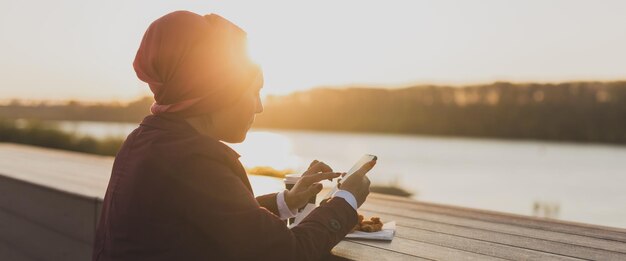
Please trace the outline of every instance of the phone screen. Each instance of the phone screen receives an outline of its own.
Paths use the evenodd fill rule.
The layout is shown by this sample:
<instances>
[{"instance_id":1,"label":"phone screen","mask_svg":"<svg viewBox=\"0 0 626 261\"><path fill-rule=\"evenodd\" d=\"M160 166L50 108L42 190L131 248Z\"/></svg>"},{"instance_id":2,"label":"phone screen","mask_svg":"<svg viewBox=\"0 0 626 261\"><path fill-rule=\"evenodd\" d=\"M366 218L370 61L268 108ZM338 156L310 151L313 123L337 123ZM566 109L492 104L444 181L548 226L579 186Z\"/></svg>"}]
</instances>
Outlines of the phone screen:
<instances>
[{"instance_id":1,"label":"phone screen","mask_svg":"<svg viewBox=\"0 0 626 261\"><path fill-rule=\"evenodd\" d=\"M378 156L367 154L366 154L358 160L346 174L345 176L340 179L344 180L348 179L347 178L353 174L363 166L363 165L372 160L376 160ZM336 184L331 191L327 194L325 198L328 198L338 190L338 188Z\"/></svg>"}]
</instances>

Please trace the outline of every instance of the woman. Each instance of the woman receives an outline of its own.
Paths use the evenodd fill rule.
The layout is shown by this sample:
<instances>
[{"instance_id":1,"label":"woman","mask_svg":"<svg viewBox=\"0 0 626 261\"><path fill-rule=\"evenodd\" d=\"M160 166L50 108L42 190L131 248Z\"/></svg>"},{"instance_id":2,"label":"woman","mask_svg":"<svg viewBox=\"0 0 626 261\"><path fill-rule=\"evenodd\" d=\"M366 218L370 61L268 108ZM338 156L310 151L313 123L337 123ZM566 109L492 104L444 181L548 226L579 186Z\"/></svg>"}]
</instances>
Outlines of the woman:
<instances>
[{"instance_id":1,"label":"woman","mask_svg":"<svg viewBox=\"0 0 626 261\"><path fill-rule=\"evenodd\" d=\"M374 160L342 183L341 190L314 211L296 227L287 229L284 220L294 216L294 210L304 206L310 197L318 193L322 187L319 181L336 178L341 175L322 162L314 161L293 189L273 194L254 197L244 169L238 159L239 155L222 142L238 143L243 141L254 119L254 115L264 111L258 94L264 80L260 68L249 60L245 50L246 34L239 27L214 14L202 16L186 11L177 11L159 18L147 29L134 61L134 68L139 78L149 84L155 99L151 112L127 138L116 157L106 194L96 236L93 260L317 260L327 256L329 252L357 223L356 208L363 203L369 192L369 181L365 175L374 165Z\"/></svg>"}]
</instances>

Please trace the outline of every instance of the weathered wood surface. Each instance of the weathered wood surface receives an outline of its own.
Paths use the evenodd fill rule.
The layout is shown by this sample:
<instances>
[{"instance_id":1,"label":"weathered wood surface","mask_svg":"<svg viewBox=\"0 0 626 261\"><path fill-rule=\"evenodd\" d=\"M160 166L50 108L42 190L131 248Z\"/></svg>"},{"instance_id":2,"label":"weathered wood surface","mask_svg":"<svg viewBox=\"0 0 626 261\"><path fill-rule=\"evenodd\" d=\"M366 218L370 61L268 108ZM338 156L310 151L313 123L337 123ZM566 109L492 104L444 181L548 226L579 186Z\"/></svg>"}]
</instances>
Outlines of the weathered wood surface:
<instances>
[{"instance_id":1,"label":"weathered wood surface","mask_svg":"<svg viewBox=\"0 0 626 261\"><path fill-rule=\"evenodd\" d=\"M109 157L29 146L7 143L0 143L0 174L4 176L43 186L61 191L86 197L99 198L103 198L105 193L112 166L113 158Z\"/></svg>"},{"instance_id":2,"label":"weathered wood surface","mask_svg":"<svg viewBox=\"0 0 626 261\"><path fill-rule=\"evenodd\" d=\"M492 260L496 259L521 260L626 260L626 229L608 227L538 218L481 210L427 203L397 197L373 194L358 211L367 216L379 216L384 222L394 220L398 223L396 236L392 242L383 242L359 240L346 240L349 245L342 242L332 252L337 255L344 255L351 252L352 244L358 244L396 252L416 258L435 260ZM376 256L369 257L364 253L360 258L378 260Z\"/></svg>"},{"instance_id":3,"label":"weathered wood surface","mask_svg":"<svg viewBox=\"0 0 626 261\"><path fill-rule=\"evenodd\" d=\"M345 240L333 249L333 254L343 258L361 260L588 260L626 260L626 229L552 220L481 210L427 203L391 196L372 194L359 211L367 216L379 216L385 221L395 220L397 224L396 238L390 242L359 240ZM0 260L89 260L94 231L112 165L113 158L5 143L0 143Z\"/></svg>"},{"instance_id":4,"label":"weathered wood surface","mask_svg":"<svg viewBox=\"0 0 626 261\"><path fill-rule=\"evenodd\" d=\"M97 217L97 203L104 194L112 162L111 158L12 144L0 143L0 260L90 260Z\"/></svg>"}]
</instances>

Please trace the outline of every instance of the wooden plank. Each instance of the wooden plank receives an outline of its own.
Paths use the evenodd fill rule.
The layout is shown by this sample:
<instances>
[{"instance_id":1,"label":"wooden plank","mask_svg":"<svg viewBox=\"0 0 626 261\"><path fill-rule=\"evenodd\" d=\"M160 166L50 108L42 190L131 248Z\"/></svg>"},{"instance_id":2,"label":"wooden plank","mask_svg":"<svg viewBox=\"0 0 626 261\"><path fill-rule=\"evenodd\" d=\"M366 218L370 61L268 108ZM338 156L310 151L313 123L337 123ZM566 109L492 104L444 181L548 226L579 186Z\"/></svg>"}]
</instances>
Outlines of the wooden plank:
<instances>
[{"instance_id":1,"label":"wooden plank","mask_svg":"<svg viewBox=\"0 0 626 261\"><path fill-rule=\"evenodd\" d=\"M615 228L536 218L504 213L427 203L373 193L361 210L373 211L384 218L398 220L399 228L397 236L392 242L345 240L332 250L336 255L361 260L385 260L480 259L545 259L564 260L571 259L570 255L591 259L626 259L626 229ZM28 231L37 231L44 236L35 239L60 237L75 243L86 239L93 240L94 230L99 218L104 194L113 161L113 157L104 157L18 145L0 143L0 172L8 172L7 176L25 179L30 182L80 195L91 195L91 205L88 216L91 220L92 227L83 235L62 236L58 233L66 229L56 230L38 222L41 218L32 221L18 218L22 214L4 211L0 219L0 231L4 231L6 224L24 225ZM0 212L5 205L20 210L19 205L30 207L40 204L54 207L60 203L39 203L37 192L33 193L17 190L24 195L36 195L25 199L30 201L18 204L15 196L11 199L2 195L3 191L9 192L0 181ZM0 234L0 240L26 245L16 232ZM42 252L40 242L35 242L36 254ZM50 209L45 212L65 215L70 212L49 212L58 210ZM27 233L22 239L33 239ZM59 239L60 244L72 245ZM91 255L91 243L87 252ZM8 236L12 236L11 241L6 241ZM65 257L56 259L74 259Z\"/></svg>"},{"instance_id":2,"label":"wooden plank","mask_svg":"<svg viewBox=\"0 0 626 261\"><path fill-rule=\"evenodd\" d=\"M534 228L574 235L584 236L617 241L626 243L626 229L615 228L578 223L537 218L526 216L475 209L441 205L435 204L395 199L398 197L382 197L377 195L373 197L368 197L368 202L375 205L393 205L400 208L409 208L416 211L434 213L471 219L481 220L496 223L516 225L524 227Z\"/></svg>"},{"instance_id":3,"label":"wooden plank","mask_svg":"<svg viewBox=\"0 0 626 261\"><path fill-rule=\"evenodd\" d=\"M386 241L360 240L351 239L347 241L360 243L369 246L377 248L389 250L405 254L419 257L427 259L440 260L503 260L503 259L462 250L440 246L438 245L422 242L400 237L395 237L392 242Z\"/></svg>"},{"instance_id":4,"label":"wooden plank","mask_svg":"<svg viewBox=\"0 0 626 261\"><path fill-rule=\"evenodd\" d=\"M0 209L6 212L42 226L77 240L90 244L94 241L95 213L96 204L95 199L87 198L70 194L40 186L9 178L0 176Z\"/></svg>"},{"instance_id":5,"label":"wooden plank","mask_svg":"<svg viewBox=\"0 0 626 261\"><path fill-rule=\"evenodd\" d=\"M423 207L426 207L451 211L469 212L474 214L493 215L500 217L504 217L518 219L537 221L543 223L547 223L570 226L577 228L581 228L593 230L601 231L617 232L616 234L621 238L626 232L626 228L620 227L613 227L565 220L544 218L496 211L464 207L460 206L426 202L404 197L374 193L371 193L368 199L389 201L390 202L402 202L412 204L417 204Z\"/></svg>"},{"instance_id":6,"label":"wooden plank","mask_svg":"<svg viewBox=\"0 0 626 261\"><path fill-rule=\"evenodd\" d=\"M617 232L620 237L626 232L626 228L614 227L591 224L565 220L552 219L516 214L482 209L478 209L465 207L420 201L414 199L403 197L374 193L372 193L368 199L371 198L375 200L378 199L391 202L402 202L412 204L417 204L426 207L451 211L453 210L463 212L470 212L475 214L492 215L503 217L519 219L520 218L524 220L528 219L544 223L553 223L559 225L567 225L575 227L588 229L592 230Z\"/></svg>"},{"instance_id":7,"label":"wooden plank","mask_svg":"<svg viewBox=\"0 0 626 261\"><path fill-rule=\"evenodd\" d=\"M71 193L95 198L104 196L113 161L112 157L99 156L80 153L49 149L6 143L0 143L0 163L2 175L53 188Z\"/></svg>"},{"instance_id":8,"label":"wooden plank","mask_svg":"<svg viewBox=\"0 0 626 261\"><path fill-rule=\"evenodd\" d=\"M91 257L92 245L76 240L23 219L0 210L0 240L4 242L9 242L15 251L21 253L27 253L35 259L44 260L89 260Z\"/></svg>"},{"instance_id":9,"label":"wooden plank","mask_svg":"<svg viewBox=\"0 0 626 261\"><path fill-rule=\"evenodd\" d=\"M626 259L626 254L555 242L487 231L421 220L412 218L366 211L360 211L368 216L379 216L385 221L395 220L399 224L396 236L462 250L514 260L578 260L582 259L607 260Z\"/></svg>"},{"instance_id":10,"label":"wooden plank","mask_svg":"<svg viewBox=\"0 0 626 261\"><path fill-rule=\"evenodd\" d=\"M7 143L0 143L0 152L2 152L3 157L11 157L15 159L24 159L30 161L38 160L45 164L49 164L52 166L63 168L65 164L78 165L89 168L90 166L103 167L110 166L114 157L97 155L63 150L39 147L19 144ZM53 164L55 163L62 163L60 164Z\"/></svg>"},{"instance_id":11,"label":"wooden plank","mask_svg":"<svg viewBox=\"0 0 626 261\"><path fill-rule=\"evenodd\" d=\"M31 257L29 257L25 254L15 250L16 249L7 242L0 241L0 260L21 261L32 261L37 260Z\"/></svg>"},{"instance_id":12,"label":"wooden plank","mask_svg":"<svg viewBox=\"0 0 626 261\"><path fill-rule=\"evenodd\" d=\"M362 260L366 261L370 260L374 261L397 260L432 260L393 251L382 248L375 248L371 246L358 242L353 242L344 240L334 247L331 252L334 255L352 260Z\"/></svg>"},{"instance_id":13,"label":"wooden plank","mask_svg":"<svg viewBox=\"0 0 626 261\"><path fill-rule=\"evenodd\" d=\"M452 231L462 231L463 228L471 230L473 234L478 230L485 232L495 232L499 234L490 234L486 238L496 239L495 235L501 234L521 237L519 242L524 244L523 247L529 248L534 241L538 247L537 250L545 251L550 246L558 246L562 244L567 244L623 253L626 253L626 244L614 241L581 236L531 228L527 228L515 225L503 224L471 219L457 217L413 210L409 208L400 208L391 204L384 205L380 204L373 205L368 201L361 207L360 211L369 211L379 214L383 213L389 215L407 217L416 222L422 221L438 224L446 224L455 227L448 229ZM567 253L560 253L567 255Z\"/></svg>"}]
</instances>

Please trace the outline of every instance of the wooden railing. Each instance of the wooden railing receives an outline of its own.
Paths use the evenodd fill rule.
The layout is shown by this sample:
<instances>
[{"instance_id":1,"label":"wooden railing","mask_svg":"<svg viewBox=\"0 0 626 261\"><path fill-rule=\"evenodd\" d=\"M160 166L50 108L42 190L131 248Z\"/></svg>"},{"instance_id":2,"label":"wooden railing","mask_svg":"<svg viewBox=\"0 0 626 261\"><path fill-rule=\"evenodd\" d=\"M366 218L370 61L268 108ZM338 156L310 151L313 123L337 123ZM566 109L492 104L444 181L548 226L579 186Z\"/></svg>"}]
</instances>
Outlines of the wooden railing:
<instances>
[{"instance_id":1,"label":"wooden railing","mask_svg":"<svg viewBox=\"0 0 626 261\"><path fill-rule=\"evenodd\" d=\"M358 212L368 216L379 216L384 221L397 221L396 235L392 242L355 240L344 240L331 251L336 257L361 260L458 260L463 259L486 260L537 260L541 259L562 260L626 260L626 229L568 222L428 203L391 196L372 194ZM0 260L90 260L94 235L112 164L113 158L5 143L0 143Z\"/></svg>"}]
</instances>

